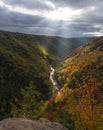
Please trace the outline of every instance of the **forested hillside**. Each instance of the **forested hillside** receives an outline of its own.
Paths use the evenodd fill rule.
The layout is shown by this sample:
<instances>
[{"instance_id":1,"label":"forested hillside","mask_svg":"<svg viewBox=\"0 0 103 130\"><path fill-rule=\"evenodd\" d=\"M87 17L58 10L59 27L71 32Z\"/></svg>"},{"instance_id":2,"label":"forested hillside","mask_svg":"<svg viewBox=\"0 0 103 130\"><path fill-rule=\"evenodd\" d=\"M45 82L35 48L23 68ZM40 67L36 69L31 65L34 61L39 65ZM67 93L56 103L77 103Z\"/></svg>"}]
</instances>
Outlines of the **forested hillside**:
<instances>
[{"instance_id":1,"label":"forested hillside","mask_svg":"<svg viewBox=\"0 0 103 130\"><path fill-rule=\"evenodd\" d=\"M98 81L99 79L99 83L101 87L103 84L102 80L103 76L103 67L102 69L103 63L103 39L102 37L100 38L90 42L87 44L76 49L70 54L71 56L64 61L59 67L59 69L57 69L57 78L61 85L63 85L73 89L74 88L79 88L80 85L80 88L84 81L84 79L86 80L90 79L91 76L97 80ZM78 85L77 83L78 81Z\"/></svg>"},{"instance_id":2,"label":"forested hillside","mask_svg":"<svg viewBox=\"0 0 103 130\"><path fill-rule=\"evenodd\" d=\"M30 84L32 81L34 85L35 85L37 89L41 94L40 98L44 100L45 99L46 99L50 96L51 90L51 85L49 79L50 68L50 64L56 60L59 56L64 54L68 50L70 50L75 47L80 45L83 42L79 42L81 40L71 39L67 39L58 37L42 36L34 35L30 35L18 33L14 33L2 31L0 31L0 117L1 119L11 115L11 107L10 107L12 102L14 103L17 101L21 101L22 97L20 92L22 88L24 88ZM72 40L74 41L78 41L78 45L76 45L71 42ZM64 50L62 49L59 48L64 48ZM87 40L89 39L88 37Z\"/></svg>"},{"instance_id":3,"label":"forested hillside","mask_svg":"<svg viewBox=\"0 0 103 130\"><path fill-rule=\"evenodd\" d=\"M10 116L11 106L10 108L11 103L15 103L17 100L18 102L22 99L20 90L28 86L32 81L35 86L36 86L36 90L42 95L38 98L40 98L43 100L47 99L50 95L50 90L49 73L50 71L49 64L48 60L46 56L43 51L47 51L45 49L42 51L38 46L38 45L35 40L34 43L31 38L32 38L32 36L30 37L26 35L20 34L4 32L0 32L0 119L5 118L5 116Z\"/></svg>"},{"instance_id":4,"label":"forested hillside","mask_svg":"<svg viewBox=\"0 0 103 130\"><path fill-rule=\"evenodd\" d=\"M5 36L3 37L7 39L11 37L10 41L11 40L13 40L12 38L19 40L19 41L24 42L30 42L28 43L32 46L34 46L34 45L39 47L42 52L47 55L49 55L49 58L52 59L56 57L56 58L65 56L68 52L69 51L70 51L78 47L95 38L96 37L90 37L74 38L63 38L55 36L51 36L39 35L32 35L28 34L16 33L8 32L0 31L0 35L1 35ZM53 57L50 56L52 55Z\"/></svg>"},{"instance_id":5,"label":"forested hillside","mask_svg":"<svg viewBox=\"0 0 103 130\"><path fill-rule=\"evenodd\" d=\"M48 113L51 117L49 118L54 121L60 122L65 125L70 129L74 129L75 125L74 119L71 118L71 116L68 116L68 111L63 111L62 108L64 109L67 108L67 104L62 105L61 100L68 102L62 96L62 90L60 91L59 96L55 95L53 99L56 103L52 104L52 98L50 98L52 94L52 85L49 78L50 72L50 65L56 63L57 66L57 60L67 56L68 57L71 50L79 46L85 42L94 38L71 38L69 39L52 36L47 36L29 35L25 34L17 33L6 32L0 31L0 119L14 116L17 117L31 119L36 119L42 116L48 118ZM75 85L79 78L76 74L77 71L72 67L77 67L83 68L79 66L80 63L89 67L89 61L84 64L85 58L85 54L88 54L88 56L94 56L94 51L96 56L93 61L93 57L91 63L97 61L95 64L99 63L102 61L101 57L102 49L94 47L94 41L91 49L87 47L92 45L91 44L76 51L77 49L71 52L74 55L65 61L59 66L57 68L56 78L61 87L65 88L69 88L69 90L75 89L77 88L81 88L81 84L86 80L82 81L83 75L85 78L85 73L79 73L82 75L80 85ZM102 81L101 83L102 75L102 69L98 67L97 73L99 69L100 71L96 78L100 77L99 82L102 86ZM71 72L69 77L68 68L69 64L70 63L71 68L70 69ZM74 74L75 79L73 80L70 76L74 76L72 75ZM87 72L88 68L85 68L83 72ZM64 75L64 66L66 71ZM83 48L87 48L85 52ZM79 58L83 58L80 61ZM98 62L96 59L100 60ZM70 60L72 62L67 62ZM75 64L78 63L78 67L77 65ZM69 79L70 78L70 83L68 79ZM102 91L102 87L99 88L101 88ZM101 65L102 67L102 62Z\"/></svg>"},{"instance_id":6,"label":"forested hillside","mask_svg":"<svg viewBox=\"0 0 103 130\"><path fill-rule=\"evenodd\" d=\"M49 104L46 110L45 115L49 119L58 121L62 123L67 127L72 130L76 129L77 130L102 130L103 128L103 77L103 37L101 37L94 40L83 46L76 49L70 54L68 58L59 65L57 67L55 76L58 81L59 85L61 86L61 90L56 94L49 100Z\"/></svg>"}]
</instances>

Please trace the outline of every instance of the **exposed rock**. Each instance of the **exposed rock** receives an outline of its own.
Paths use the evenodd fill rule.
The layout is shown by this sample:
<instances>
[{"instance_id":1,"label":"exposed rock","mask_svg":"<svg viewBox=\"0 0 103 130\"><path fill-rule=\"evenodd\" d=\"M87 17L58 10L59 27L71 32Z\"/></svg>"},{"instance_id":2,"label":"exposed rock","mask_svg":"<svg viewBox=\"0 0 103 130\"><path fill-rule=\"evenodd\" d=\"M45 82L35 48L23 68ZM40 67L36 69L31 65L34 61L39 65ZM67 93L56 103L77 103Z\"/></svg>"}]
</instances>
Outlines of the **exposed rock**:
<instances>
[{"instance_id":1,"label":"exposed rock","mask_svg":"<svg viewBox=\"0 0 103 130\"><path fill-rule=\"evenodd\" d=\"M0 121L0 130L69 130L67 129L62 125L58 123L54 122L52 122L44 118L42 118L39 120L34 121L25 119L24 119L11 118L7 119Z\"/></svg>"}]
</instances>

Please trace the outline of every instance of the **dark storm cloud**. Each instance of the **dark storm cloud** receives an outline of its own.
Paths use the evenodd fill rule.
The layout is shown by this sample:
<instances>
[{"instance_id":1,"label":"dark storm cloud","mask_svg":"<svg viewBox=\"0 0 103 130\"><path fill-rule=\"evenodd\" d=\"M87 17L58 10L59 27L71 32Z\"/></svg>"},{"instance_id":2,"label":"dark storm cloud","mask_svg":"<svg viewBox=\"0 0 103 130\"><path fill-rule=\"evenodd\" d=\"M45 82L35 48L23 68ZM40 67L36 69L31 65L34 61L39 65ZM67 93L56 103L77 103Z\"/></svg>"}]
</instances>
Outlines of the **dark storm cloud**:
<instances>
[{"instance_id":1,"label":"dark storm cloud","mask_svg":"<svg viewBox=\"0 0 103 130\"><path fill-rule=\"evenodd\" d=\"M45 10L50 10L53 8L41 0L19 0L21 1L17 0L3 0L4 3L9 5L23 7L23 8L32 9Z\"/></svg>"},{"instance_id":2,"label":"dark storm cloud","mask_svg":"<svg viewBox=\"0 0 103 130\"><path fill-rule=\"evenodd\" d=\"M52 2L56 4L56 6L65 7L71 7L75 9L77 8L82 9L80 8L85 8L90 6L94 6L102 3L103 6L103 0L51 0Z\"/></svg>"},{"instance_id":3,"label":"dark storm cloud","mask_svg":"<svg viewBox=\"0 0 103 130\"><path fill-rule=\"evenodd\" d=\"M37 15L29 15L21 13L10 11L6 8L5 7L1 7L0 10L0 29L3 30L18 32L28 33L41 34L45 34L49 33L47 34L51 33L53 35L54 30L55 32L55 26L57 29L60 25L59 26L58 22L54 21L52 21L44 17Z\"/></svg>"},{"instance_id":4,"label":"dark storm cloud","mask_svg":"<svg viewBox=\"0 0 103 130\"><path fill-rule=\"evenodd\" d=\"M10 11L12 12L9 11L5 8L0 8L0 26L23 26L21 27L25 26L23 27L27 26L26 27L35 25L36 24L40 21L42 21L44 18L40 16L36 15L34 16L20 13L14 12Z\"/></svg>"},{"instance_id":5,"label":"dark storm cloud","mask_svg":"<svg viewBox=\"0 0 103 130\"><path fill-rule=\"evenodd\" d=\"M51 35L56 35L66 37L71 37L92 36L94 32L103 33L103 12L102 14L103 8L103 0L43 0L45 1L39 0L0 0L1 1L3 1L5 5L1 6L0 7L0 29L2 30L6 30L10 31L27 33ZM41 12L45 10L46 12L55 10L51 5L44 3L48 1L49 1L53 3L55 5L56 9L61 8L67 7L69 8L73 8L75 11L79 9L82 9L82 13L74 17L75 16L71 16L71 20L53 20L50 18L48 18L45 16L45 12L43 12ZM29 12L22 12L8 9L8 5L12 7L16 7L16 6L27 9L39 11L40 12L34 15L28 14L27 13ZM44 15L42 15L43 13L44 13Z\"/></svg>"},{"instance_id":6,"label":"dark storm cloud","mask_svg":"<svg viewBox=\"0 0 103 130\"><path fill-rule=\"evenodd\" d=\"M42 27L47 28L51 28L55 27L53 28L57 27L57 28L61 26L61 22L59 20L59 23L55 21L53 21L42 16L38 15L30 15L16 12L10 11L4 7L3 7L1 8L0 9L0 27L6 26L11 27L11 26L13 27L17 26L15 27L26 27L30 28L28 27L33 28L33 27L36 28L40 28Z\"/></svg>"},{"instance_id":7,"label":"dark storm cloud","mask_svg":"<svg viewBox=\"0 0 103 130\"><path fill-rule=\"evenodd\" d=\"M54 6L55 4L57 8L60 7L66 7L79 8L83 8L91 6L94 6L100 4L100 5L103 4L103 0L43 0L45 1L39 0L19 0L21 1L17 0L1 0L3 1L7 4L11 5L16 6L22 7L30 9L36 9L34 8L38 9L42 9L40 10L45 9L52 9L52 6L50 6L47 4L45 3L49 1L50 2L54 4Z\"/></svg>"}]
</instances>

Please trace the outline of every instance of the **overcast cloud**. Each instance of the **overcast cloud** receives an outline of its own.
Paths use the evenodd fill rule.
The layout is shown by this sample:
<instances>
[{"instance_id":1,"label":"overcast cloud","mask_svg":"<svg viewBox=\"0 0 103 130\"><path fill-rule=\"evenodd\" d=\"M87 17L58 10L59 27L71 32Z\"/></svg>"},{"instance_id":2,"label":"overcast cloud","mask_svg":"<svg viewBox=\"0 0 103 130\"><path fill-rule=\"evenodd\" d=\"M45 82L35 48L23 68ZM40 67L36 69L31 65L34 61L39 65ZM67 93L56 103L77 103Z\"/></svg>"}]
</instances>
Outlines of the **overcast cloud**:
<instances>
[{"instance_id":1,"label":"overcast cloud","mask_svg":"<svg viewBox=\"0 0 103 130\"><path fill-rule=\"evenodd\" d=\"M32 34L54 35L65 37L76 37L95 36L102 36L103 34L103 12L102 14L103 8L103 0L19 0L0 0L0 30L4 30L16 32L20 32Z\"/></svg>"}]
</instances>

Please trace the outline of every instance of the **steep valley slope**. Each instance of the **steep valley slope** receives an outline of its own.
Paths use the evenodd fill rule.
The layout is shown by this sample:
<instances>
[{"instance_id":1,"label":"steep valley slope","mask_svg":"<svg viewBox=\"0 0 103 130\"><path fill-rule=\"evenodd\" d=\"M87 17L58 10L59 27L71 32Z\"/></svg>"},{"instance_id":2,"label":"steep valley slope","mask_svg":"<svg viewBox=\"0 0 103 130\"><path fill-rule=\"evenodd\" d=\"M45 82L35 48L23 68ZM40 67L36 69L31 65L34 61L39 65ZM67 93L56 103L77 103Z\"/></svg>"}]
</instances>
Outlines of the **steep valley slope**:
<instances>
[{"instance_id":1,"label":"steep valley slope","mask_svg":"<svg viewBox=\"0 0 103 130\"><path fill-rule=\"evenodd\" d=\"M0 120L13 116L16 117L31 119L37 119L43 116L53 121L56 121L62 123L70 129L74 129L75 125L74 117L73 119L71 116L68 116L68 111L65 111L66 107L68 110L68 104L65 96L61 96L66 89L67 92L72 91L74 95L77 94L83 83L87 82L87 78L83 81L86 73L88 79L89 72L93 71L90 76L91 76L97 73L93 79L93 83L95 78L99 81L100 88L99 91L102 90L102 59L101 57L102 53L102 39L95 44L95 40L93 43L89 43L84 47L80 48L80 50L76 49L76 54L73 50L73 58L71 53L69 52L77 47L79 47L90 40L95 38L63 38L52 36L46 36L30 35L18 33L15 33L0 31ZM53 104L48 99L52 96L52 85L49 78L50 72L50 64L54 63L61 58L71 56L71 57L64 61L57 69L56 76L55 76L58 82L63 89L57 94L53 100ZM98 69L95 72L95 64ZM81 84L76 84L77 81ZM51 116L49 118L48 114Z\"/></svg>"},{"instance_id":2,"label":"steep valley slope","mask_svg":"<svg viewBox=\"0 0 103 130\"><path fill-rule=\"evenodd\" d=\"M68 128L72 130L76 129L81 130L102 130L103 128L103 37L100 37L76 49L68 55L68 58L61 62L61 64L57 66L55 77L61 87L61 89L58 93L53 95L53 97L49 100L49 104L45 112L45 116L49 119L61 122Z\"/></svg>"}]
</instances>

